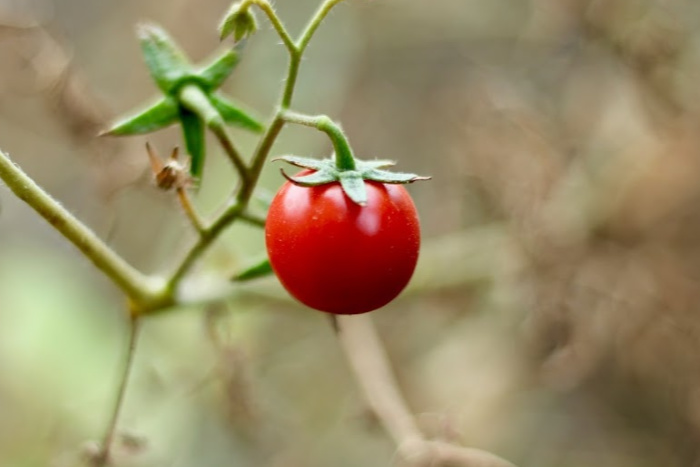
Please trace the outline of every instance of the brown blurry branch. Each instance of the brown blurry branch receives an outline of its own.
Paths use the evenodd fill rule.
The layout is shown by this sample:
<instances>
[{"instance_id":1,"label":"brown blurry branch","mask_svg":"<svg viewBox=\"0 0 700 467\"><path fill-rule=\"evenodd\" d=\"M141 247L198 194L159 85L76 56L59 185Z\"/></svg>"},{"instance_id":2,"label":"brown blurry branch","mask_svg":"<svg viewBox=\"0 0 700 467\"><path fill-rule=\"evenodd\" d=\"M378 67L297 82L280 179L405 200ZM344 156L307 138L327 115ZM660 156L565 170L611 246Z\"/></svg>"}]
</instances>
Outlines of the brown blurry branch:
<instances>
[{"instance_id":1,"label":"brown blurry branch","mask_svg":"<svg viewBox=\"0 0 700 467\"><path fill-rule=\"evenodd\" d=\"M111 115L108 107L86 80L81 70L74 62L71 50L58 36L41 24L32 23L22 28L7 29L7 34L17 39L24 38L30 41L34 46L29 50L18 47L17 52L28 65L29 72L23 79L31 85L30 92L35 93L43 99L68 137L89 156L92 161L93 176L104 200L108 200L124 187L133 184L146 172L147 162L139 143L95 137L104 128ZM4 30L0 22L0 33Z\"/></svg>"},{"instance_id":2,"label":"brown blurry branch","mask_svg":"<svg viewBox=\"0 0 700 467\"><path fill-rule=\"evenodd\" d=\"M390 364L371 320L367 315L348 317L340 317L337 321L340 342L369 405L397 446L399 456L412 466L503 467L515 467L511 463L489 452L472 448L467 448L440 441L426 439L403 398L391 371Z\"/></svg>"}]
</instances>

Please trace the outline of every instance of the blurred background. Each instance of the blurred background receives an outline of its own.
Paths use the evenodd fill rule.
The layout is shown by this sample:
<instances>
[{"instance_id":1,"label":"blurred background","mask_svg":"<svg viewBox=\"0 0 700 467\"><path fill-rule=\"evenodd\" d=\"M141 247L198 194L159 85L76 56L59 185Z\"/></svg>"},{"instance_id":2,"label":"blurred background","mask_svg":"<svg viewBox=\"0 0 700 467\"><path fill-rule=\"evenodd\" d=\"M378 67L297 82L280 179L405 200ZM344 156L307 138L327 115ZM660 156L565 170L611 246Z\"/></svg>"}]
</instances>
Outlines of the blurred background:
<instances>
[{"instance_id":1,"label":"blurred background","mask_svg":"<svg viewBox=\"0 0 700 467\"><path fill-rule=\"evenodd\" d=\"M700 3L689 0L348 0L333 11L312 42L301 71L294 108L307 113L324 113L341 120L359 157L397 159L401 170L433 175L433 181L410 186L423 221L424 249L410 289L391 305L373 314L406 399L427 437L492 450L522 466L553 467L700 466L700 99ZM145 324L115 448L116 466L395 466L395 447L365 404L325 317L292 303L272 278L247 286L227 303L154 317ZM167 271L194 237L172 196L151 187L143 138L98 139L94 136L114 117L139 106L156 94L141 58L133 25L148 19L166 27L196 62L219 47L215 28L230 2L182 0L0 0L0 146L29 174L141 271ZM123 297L90 263L6 188L0 186L0 466L77 466L101 437L109 417L126 340ZM265 118L275 101L286 66L285 51L260 14L261 31L246 44L245 56L226 91ZM199 264L198 277L225 277L263 251L262 231L237 223ZM212 143L204 183L196 201L204 213L213 214L232 188L234 173ZM323 136L305 128L288 128L272 153L326 156L330 148ZM319 0L277 0L277 10L292 32L299 32ZM164 155L181 142L178 129L167 129L146 138ZM282 182L275 165L269 163L260 188L273 192ZM239 146L249 154L256 142L252 135L235 132Z\"/></svg>"}]
</instances>

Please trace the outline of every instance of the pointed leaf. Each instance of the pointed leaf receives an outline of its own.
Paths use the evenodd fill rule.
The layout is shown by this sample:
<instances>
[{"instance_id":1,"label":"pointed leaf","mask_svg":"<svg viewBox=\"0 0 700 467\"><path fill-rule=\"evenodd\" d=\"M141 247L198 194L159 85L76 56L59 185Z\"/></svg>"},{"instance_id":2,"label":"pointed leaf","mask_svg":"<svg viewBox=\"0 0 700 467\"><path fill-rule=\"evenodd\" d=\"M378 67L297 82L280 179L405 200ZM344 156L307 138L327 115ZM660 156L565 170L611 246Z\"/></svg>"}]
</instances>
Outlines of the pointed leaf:
<instances>
[{"instance_id":1,"label":"pointed leaf","mask_svg":"<svg viewBox=\"0 0 700 467\"><path fill-rule=\"evenodd\" d=\"M270 275L274 272L267 256L266 255L253 262L232 277L232 281L247 281Z\"/></svg>"},{"instance_id":2,"label":"pointed leaf","mask_svg":"<svg viewBox=\"0 0 700 467\"><path fill-rule=\"evenodd\" d=\"M197 115L186 109L180 108L180 118L186 147L191 159L190 166L190 174L196 178L200 178L203 170L205 155L205 127L202 121Z\"/></svg>"},{"instance_id":3,"label":"pointed leaf","mask_svg":"<svg viewBox=\"0 0 700 467\"><path fill-rule=\"evenodd\" d=\"M219 88L232 72L240 60L240 57L238 53L235 49L229 49L217 57L214 61L197 72L198 76L203 79L209 89L215 89Z\"/></svg>"},{"instance_id":4,"label":"pointed leaf","mask_svg":"<svg viewBox=\"0 0 700 467\"><path fill-rule=\"evenodd\" d=\"M191 74L191 67L186 57L173 40L163 29L154 24L141 24L137 30L146 64L150 71L151 75L161 90L166 93L172 92L181 80Z\"/></svg>"},{"instance_id":5,"label":"pointed leaf","mask_svg":"<svg viewBox=\"0 0 700 467\"><path fill-rule=\"evenodd\" d=\"M340 182L343 190L350 199L357 204L364 206L367 201L367 196L365 184L363 178L358 172L352 171L348 171L340 173Z\"/></svg>"},{"instance_id":6,"label":"pointed leaf","mask_svg":"<svg viewBox=\"0 0 700 467\"><path fill-rule=\"evenodd\" d=\"M263 124L243 110L240 107L224 97L213 92L209 97L211 103L216 109L224 120L226 122L252 131L259 132L263 131Z\"/></svg>"},{"instance_id":7,"label":"pointed leaf","mask_svg":"<svg viewBox=\"0 0 700 467\"><path fill-rule=\"evenodd\" d=\"M102 134L119 136L149 133L166 127L176 122L178 118L178 107L174 99L166 98L159 101L135 115L127 117L115 123L110 129L107 130Z\"/></svg>"},{"instance_id":8,"label":"pointed leaf","mask_svg":"<svg viewBox=\"0 0 700 467\"><path fill-rule=\"evenodd\" d=\"M272 160L274 161L281 160L296 166L299 167L314 170L323 170L329 168L329 160L322 160L303 157L295 156L281 156L276 158Z\"/></svg>"},{"instance_id":9,"label":"pointed leaf","mask_svg":"<svg viewBox=\"0 0 700 467\"><path fill-rule=\"evenodd\" d=\"M336 181L336 179L332 173L322 170L315 172L311 174L299 177L289 176L281 169L282 175L288 180L298 185L310 187L313 186L317 186L327 184Z\"/></svg>"},{"instance_id":10,"label":"pointed leaf","mask_svg":"<svg viewBox=\"0 0 700 467\"><path fill-rule=\"evenodd\" d=\"M366 179L384 183L399 184L411 183L416 181L429 180L431 177L424 177L409 173L401 173L378 170L371 170L364 173L363 174Z\"/></svg>"}]
</instances>

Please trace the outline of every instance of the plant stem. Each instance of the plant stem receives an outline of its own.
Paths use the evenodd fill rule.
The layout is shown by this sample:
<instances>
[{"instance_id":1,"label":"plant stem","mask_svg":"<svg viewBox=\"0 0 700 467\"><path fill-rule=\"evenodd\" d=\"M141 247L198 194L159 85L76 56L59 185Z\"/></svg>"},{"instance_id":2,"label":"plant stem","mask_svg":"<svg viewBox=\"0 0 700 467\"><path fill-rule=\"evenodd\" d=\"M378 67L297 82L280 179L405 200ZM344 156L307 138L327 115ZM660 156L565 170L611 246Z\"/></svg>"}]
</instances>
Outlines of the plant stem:
<instances>
[{"instance_id":1,"label":"plant stem","mask_svg":"<svg viewBox=\"0 0 700 467\"><path fill-rule=\"evenodd\" d=\"M204 230L204 224L193 205L190 197L186 189L179 186L176 191L177 193L178 199L183 210L183 211L190 222L195 229L200 235Z\"/></svg>"},{"instance_id":2,"label":"plant stem","mask_svg":"<svg viewBox=\"0 0 700 467\"><path fill-rule=\"evenodd\" d=\"M239 217L241 220L246 222L251 225L264 228L265 227L266 219L256 214L247 211L240 213Z\"/></svg>"},{"instance_id":3,"label":"plant stem","mask_svg":"<svg viewBox=\"0 0 700 467\"><path fill-rule=\"evenodd\" d=\"M280 110L285 110L289 108L292 101L301 61L302 54L298 50L290 54L290 59L288 69L288 76L285 82L285 85L280 103Z\"/></svg>"},{"instance_id":4,"label":"plant stem","mask_svg":"<svg viewBox=\"0 0 700 467\"><path fill-rule=\"evenodd\" d=\"M288 109L291 104L302 57L313 35L332 8L344 0L327 0L322 3L306 26L295 46L289 49L290 55L290 60L288 70L288 74L280 103L280 111Z\"/></svg>"},{"instance_id":5,"label":"plant stem","mask_svg":"<svg viewBox=\"0 0 700 467\"><path fill-rule=\"evenodd\" d=\"M328 14L332 8L344 0L325 0L319 7L309 22L297 43L297 47L299 54L303 54L303 53L311 39L323 20Z\"/></svg>"},{"instance_id":6,"label":"plant stem","mask_svg":"<svg viewBox=\"0 0 700 467\"><path fill-rule=\"evenodd\" d=\"M462 467L515 467L511 463L489 452L472 448L467 448L440 441L427 440L419 428L403 397L393 376L388 359L376 330L369 316L339 316L336 323L339 329L337 333L346 356L369 405L397 446L398 452L405 460L412 461L411 465L452 465Z\"/></svg>"},{"instance_id":7,"label":"plant stem","mask_svg":"<svg viewBox=\"0 0 700 467\"><path fill-rule=\"evenodd\" d=\"M127 340L127 349L115 401L106 433L101 444L101 450L94 463L94 467L103 467L109 464L110 453L116 434L119 417L123 407L129 379L133 365L140 324L140 320L138 316L131 316L129 323L129 332Z\"/></svg>"},{"instance_id":8,"label":"plant stem","mask_svg":"<svg viewBox=\"0 0 700 467\"><path fill-rule=\"evenodd\" d=\"M40 187L4 154L0 151L0 177L17 197L23 200L74 245L117 285L131 300L136 309L166 306L168 302L164 287L160 280L143 274L131 266L120 256Z\"/></svg>"},{"instance_id":9,"label":"plant stem","mask_svg":"<svg viewBox=\"0 0 700 467\"><path fill-rule=\"evenodd\" d=\"M290 46L285 39L286 31L270 6L270 12L264 9L289 51L289 60L287 73L277 109L253 154L252 161L249 169L240 173L245 175L242 180L241 188L234 203L207 228L202 231L200 237L185 255L168 280L167 289L172 293L177 286L198 259L225 228L229 226L245 212L261 173L266 159L285 123L283 115L291 104L303 53L317 28L332 8L343 0L326 0L320 6L305 28L295 46ZM268 2L262 0L250 0L257 5ZM228 143L226 139L219 138L220 143L224 146Z\"/></svg>"},{"instance_id":10,"label":"plant stem","mask_svg":"<svg viewBox=\"0 0 700 467\"><path fill-rule=\"evenodd\" d=\"M219 123L210 125L210 128L222 146L239 173L241 179L246 180L249 176L248 170L239 153L235 147L225 126L223 123L218 124Z\"/></svg>"},{"instance_id":11,"label":"plant stem","mask_svg":"<svg viewBox=\"0 0 700 467\"><path fill-rule=\"evenodd\" d=\"M251 0L249 3L255 4L257 6L266 14L270 22L280 37L283 43L290 53L294 53L296 51L296 47L291 37L281 21L270 4L267 0Z\"/></svg>"},{"instance_id":12,"label":"plant stem","mask_svg":"<svg viewBox=\"0 0 700 467\"><path fill-rule=\"evenodd\" d=\"M356 170L356 165L352 150L347 138L339 125L334 122L328 117L324 115L316 116L311 116L289 111L283 111L282 118L287 122L312 127L327 134L334 146L336 162L336 166L341 170Z\"/></svg>"},{"instance_id":13,"label":"plant stem","mask_svg":"<svg viewBox=\"0 0 700 467\"><path fill-rule=\"evenodd\" d=\"M206 95L198 86L192 85L188 85L183 87L179 94L180 99L183 105L189 110L197 115L215 135L229 158L243 180L248 177L248 170L239 152L236 148L228 133L224 122L220 114L213 106Z\"/></svg>"}]
</instances>

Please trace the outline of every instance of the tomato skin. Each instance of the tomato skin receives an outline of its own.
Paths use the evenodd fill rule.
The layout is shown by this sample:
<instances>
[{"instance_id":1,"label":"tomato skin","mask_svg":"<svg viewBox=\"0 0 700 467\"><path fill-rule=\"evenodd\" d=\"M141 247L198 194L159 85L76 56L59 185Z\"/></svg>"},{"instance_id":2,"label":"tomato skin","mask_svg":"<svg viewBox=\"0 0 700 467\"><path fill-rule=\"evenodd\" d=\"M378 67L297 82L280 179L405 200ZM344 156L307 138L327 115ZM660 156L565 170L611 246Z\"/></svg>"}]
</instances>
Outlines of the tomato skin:
<instances>
[{"instance_id":1,"label":"tomato skin","mask_svg":"<svg viewBox=\"0 0 700 467\"><path fill-rule=\"evenodd\" d=\"M272 267L282 284L293 297L311 308L334 314L360 314L382 307L395 298L407 285L414 271L418 257L420 242L419 218L411 198L403 186L366 181L367 204L361 207L350 200L337 182L315 187L301 187L287 181L277 193L270 206L265 229L267 250ZM298 175L311 173L306 170Z\"/></svg>"}]
</instances>

